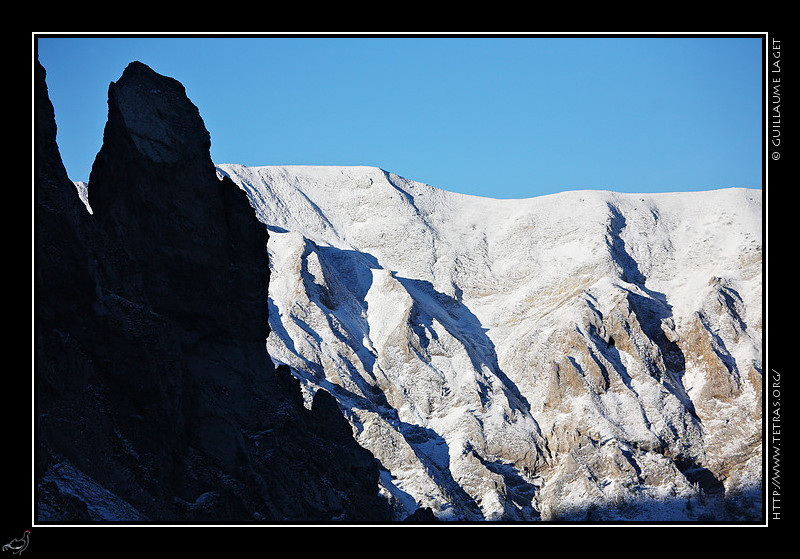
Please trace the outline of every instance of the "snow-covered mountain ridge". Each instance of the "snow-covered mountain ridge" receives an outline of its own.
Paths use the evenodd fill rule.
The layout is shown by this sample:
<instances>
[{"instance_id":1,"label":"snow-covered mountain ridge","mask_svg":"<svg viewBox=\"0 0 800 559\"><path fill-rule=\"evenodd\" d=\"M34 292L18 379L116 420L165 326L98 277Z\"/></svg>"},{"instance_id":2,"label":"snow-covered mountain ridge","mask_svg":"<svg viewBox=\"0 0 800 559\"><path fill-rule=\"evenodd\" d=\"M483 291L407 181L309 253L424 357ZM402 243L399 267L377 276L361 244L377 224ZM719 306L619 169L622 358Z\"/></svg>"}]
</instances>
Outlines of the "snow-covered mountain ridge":
<instances>
[{"instance_id":1,"label":"snow-covered mountain ridge","mask_svg":"<svg viewBox=\"0 0 800 559\"><path fill-rule=\"evenodd\" d=\"M370 450L385 469L381 484L401 516L427 506L443 520L652 519L656 520L755 519L761 514L762 206L761 190L737 189L671 194L625 194L603 191L576 191L522 200L497 200L451 193L371 167L253 167L216 165L247 193L259 219L270 227L269 353L276 362L288 364L310 393L323 387L336 397L361 445Z\"/></svg>"}]
</instances>

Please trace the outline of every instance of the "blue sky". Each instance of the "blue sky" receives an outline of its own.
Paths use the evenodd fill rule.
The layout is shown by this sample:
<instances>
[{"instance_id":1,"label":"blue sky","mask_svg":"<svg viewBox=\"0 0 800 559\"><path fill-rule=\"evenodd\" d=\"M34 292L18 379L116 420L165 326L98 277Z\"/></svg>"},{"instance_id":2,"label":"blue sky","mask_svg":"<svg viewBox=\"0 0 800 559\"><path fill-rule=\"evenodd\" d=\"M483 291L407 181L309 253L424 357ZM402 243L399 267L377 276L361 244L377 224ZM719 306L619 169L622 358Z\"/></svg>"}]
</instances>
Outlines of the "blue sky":
<instances>
[{"instance_id":1,"label":"blue sky","mask_svg":"<svg viewBox=\"0 0 800 559\"><path fill-rule=\"evenodd\" d=\"M252 165L370 165L446 190L499 198L523 198L576 189L604 189L625 192L687 191L739 186L762 188L762 37L506 37L205 37L92 37L36 37L37 56L46 69L49 92L56 113L59 149L71 179L86 180L99 147L106 118L108 85L119 78L127 64L135 59L183 83L211 135L213 162Z\"/></svg>"}]
</instances>

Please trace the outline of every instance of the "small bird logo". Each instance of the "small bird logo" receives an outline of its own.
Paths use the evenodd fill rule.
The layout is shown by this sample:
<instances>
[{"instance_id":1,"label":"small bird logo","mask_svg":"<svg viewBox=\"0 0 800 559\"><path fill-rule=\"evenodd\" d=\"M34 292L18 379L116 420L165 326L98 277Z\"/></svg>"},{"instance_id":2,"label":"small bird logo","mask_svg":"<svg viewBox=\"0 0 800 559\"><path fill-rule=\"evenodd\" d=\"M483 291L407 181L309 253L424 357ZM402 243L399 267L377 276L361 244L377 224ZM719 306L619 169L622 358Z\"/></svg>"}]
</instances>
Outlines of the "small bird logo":
<instances>
[{"instance_id":1,"label":"small bird logo","mask_svg":"<svg viewBox=\"0 0 800 559\"><path fill-rule=\"evenodd\" d=\"M3 551L10 551L14 554L20 555L27 547L29 543L29 537L30 531L26 529L23 537L19 539L14 539L8 543L3 546Z\"/></svg>"}]
</instances>

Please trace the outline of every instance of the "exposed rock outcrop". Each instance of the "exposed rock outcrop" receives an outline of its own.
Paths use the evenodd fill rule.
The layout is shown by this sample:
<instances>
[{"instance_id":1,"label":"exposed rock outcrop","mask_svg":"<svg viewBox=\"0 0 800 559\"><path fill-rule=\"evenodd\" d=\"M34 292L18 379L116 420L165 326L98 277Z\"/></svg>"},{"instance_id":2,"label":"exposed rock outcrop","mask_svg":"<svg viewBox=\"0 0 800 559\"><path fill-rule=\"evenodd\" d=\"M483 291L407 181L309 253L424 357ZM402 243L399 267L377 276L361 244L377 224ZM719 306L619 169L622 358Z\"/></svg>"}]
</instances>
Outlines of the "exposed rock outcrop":
<instances>
[{"instance_id":1,"label":"exposed rock outcrop","mask_svg":"<svg viewBox=\"0 0 800 559\"><path fill-rule=\"evenodd\" d=\"M36 162L35 367L37 518L41 521L146 520L164 522L253 522L382 521L389 517L386 502L378 496L378 471L373 456L354 442L352 431L332 397L321 390L307 409L297 383L285 367L275 369L266 351L269 268L266 247L268 236L242 191L228 179L219 180L209 156L210 135L180 83L134 61L109 88L108 115L102 146L91 171L88 194L93 213L87 212L65 171L56 144L53 108L47 94L44 68L36 66Z\"/></svg>"}]
</instances>

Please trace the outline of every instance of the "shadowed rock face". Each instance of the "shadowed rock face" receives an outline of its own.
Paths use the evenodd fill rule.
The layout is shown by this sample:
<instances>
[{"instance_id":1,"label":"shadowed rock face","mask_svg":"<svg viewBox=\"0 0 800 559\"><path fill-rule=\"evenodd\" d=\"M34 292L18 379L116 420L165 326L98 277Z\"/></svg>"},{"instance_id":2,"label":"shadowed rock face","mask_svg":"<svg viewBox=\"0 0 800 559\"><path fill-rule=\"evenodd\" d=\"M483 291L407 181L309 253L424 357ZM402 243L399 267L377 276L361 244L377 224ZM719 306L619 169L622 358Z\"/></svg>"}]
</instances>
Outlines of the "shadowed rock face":
<instances>
[{"instance_id":1,"label":"shadowed rock face","mask_svg":"<svg viewBox=\"0 0 800 559\"><path fill-rule=\"evenodd\" d=\"M210 138L196 107L189 100L181 84L135 61L109 89L108 116L102 147L91 171L88 195L94 214L87 213L65 171L56 144L53 108L47 95L44 70L37 62L36 183L36 453L37 513L39 521L148 520L163 522L329 521L334 520L382 521L387 518L386 504L378 496L378 474L374 457L355 443L350 427L329 395L319 391L310 410L305 408L296 382L284 368L275 369L266 351L268 269L266 228L258 222L244 193L228 179L218 180L209 154Z\"/></svg>"},{"instance_id":2,"label":"shadowed rock face","mask_svg":"<svg viewBox=\"0 0 800 559\"><path fill-rule=\"evenodd\" d=\"M128 66L120 79L109 87L109 115L102 147L91 170L89 196L107 257L101 262L106 285L118 295L147 306L151 311L178 319L203 335L215 334L262 341L267 331L265 286L269 278L265 251L266 231L256 220L245 196L230 181L218 181L209 155L210 139L197 110L188 100L180 83L157 74L139 62Z\"/></svg>"}]
</instances>

